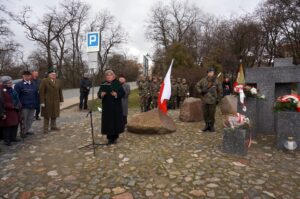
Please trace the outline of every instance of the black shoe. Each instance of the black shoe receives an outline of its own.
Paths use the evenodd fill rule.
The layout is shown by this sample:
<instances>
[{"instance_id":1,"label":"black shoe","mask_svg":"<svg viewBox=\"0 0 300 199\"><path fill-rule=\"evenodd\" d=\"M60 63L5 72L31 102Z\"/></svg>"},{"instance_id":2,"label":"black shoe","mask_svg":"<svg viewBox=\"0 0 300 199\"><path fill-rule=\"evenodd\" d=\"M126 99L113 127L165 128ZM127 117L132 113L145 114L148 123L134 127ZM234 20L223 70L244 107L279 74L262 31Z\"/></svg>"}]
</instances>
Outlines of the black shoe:
<instances>
[{"instance_id":1,"label":"black shoe","mask_svg":"<svg viewBox=\"0 0 300 199\"><path fill-rule=\"evenodd\" d=\"M107 144L108 145L113 145L117 143L117 141L115 140L109 140Z\"/></svg>"},{"instance_id":2,"label":"black shoe","mask_svg":"<svg viewBox=\"0 0 300 199\"><path fill-rule=\"evenodd\" d=\"M204 132L206 132L210 130L209 124L207 123L206 122L204 129L201 130Z\"/></svg>"},{"instance_id":3,"label":"black shoe","mask_svg":"<svg viewBox=\"0 0 300 199\"><path fill-rule=\"evenodd\" d=\"M213 123L209 123L209 132L215 132L214 124Z\"/></svg>"},{"instance_id":4,"label":"black shoe","mask_svg":"<svg viewBox=\"0 0 300 199\"><path fill-rule=\"evenodd\" d=\"M26 135L34 135L34 133L32 132L27 132Z\"/></svg>"},{"instance_id":5,"label":"black shoe","mask_svg":"<svg viewBox=\"0 0 300 199\"><path fill-rule=\"evenodd\" d=\"M209 128L211 129L208 131L212 132L215 132L215 128L213 126Z\"/></svg>"},{"instance_id":6,"label":"black shoe","mask_svg":"<svg viewBox=\"0 0 300 199\"><path fill-rule=\"evenodd\" d=\"M10 142L20 142L22 140L18 139L14 139Z\"/></svg>"},{"instance_id":7,"label":"black shoe","mask_svg":"<svg viewBox=\"0 0 300 199\"><path fill-rule=\"evenodd\" d=\"M4 141L4 144L8 146L12 145L11 144L10 141Z\"/></svg>"},{"instance_id":8,"label":"black shoe","mask_svg":"<svg viewBox=\"0 0 300 199\"><path fill-rule=\"evenodd\" d=\"M35 118L36 120L40 120L42 119L38 116L36 116Z\"/></svg>"}]
</instances>

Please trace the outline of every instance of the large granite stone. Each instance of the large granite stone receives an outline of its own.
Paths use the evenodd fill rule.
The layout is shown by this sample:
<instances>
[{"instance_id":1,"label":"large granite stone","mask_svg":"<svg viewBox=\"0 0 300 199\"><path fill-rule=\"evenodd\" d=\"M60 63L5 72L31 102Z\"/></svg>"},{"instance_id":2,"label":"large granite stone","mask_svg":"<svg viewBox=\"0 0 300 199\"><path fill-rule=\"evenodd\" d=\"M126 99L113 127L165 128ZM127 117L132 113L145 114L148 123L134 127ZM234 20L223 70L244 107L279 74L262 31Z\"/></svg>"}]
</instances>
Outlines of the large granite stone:
<instances>
[{"instance_id":1,"label":"large granite stone","mask_svg":"<svg viewBox=\"0 0 300 199\"><path fill-rule=\"evenodd\" d=\"M249 133L247 128L244 128L240 127L242 128L237 128L233 129L229 128L224 128L223 142L222 149L224 153L235 154L242 155L246 155L247 153L246 139Z\"/></svg>"},{"instance_id":2,"label":"large granite stone","mask_svg":"<svg viewBox=\"0 0 300 199\"><path fill-rule=\"evenodd\" d=\"M296 150L300 150L300 113L298 112L281 111L274 114L276 115L275 124L275 128L277 135L277 148L280 149L284 149L284 143L287 139L287 137L292 136L293 136L298 146Z\"/></svg>"},{"instance_id":3,"label":"large granite stone","mask_svg":"<svg viewBox=\"0 0 300 199\"><path fill-rule=\"evenodd\" d=\"M162 112L158 109L155 109L150 111L137 114L136 114L129 119L127 126L127 130L130 132L140 134L162 134L171 133L175 131L176 131L176 125L172 119L167 115Z\"/></svg>"},{"instance_id":4,"label":"large granite stone","mask_svg":"<svg viewBox=\"0 0 300 199\"><path fill-rule=\"evenodd\" d=\"M186 98L182 105L180 109L180 114L179 119L184 122L198 122L203 120L203 114L202 103L201 99L197 98L189 97L191 98Z\"/></svg>"},{"instance_id":5,"label":"large granite stone","mask_svg":"<svg viewBox=\"0 0 300 199\"><path fill-rule=\"evenodd\" d=\"M233 95L230 95L226 96L221 100L220 104L220 108L223 115L231 115L231 114L235 115L237 112L237 106L238 100L237 96Z\"/></svg>"}]
</instances>

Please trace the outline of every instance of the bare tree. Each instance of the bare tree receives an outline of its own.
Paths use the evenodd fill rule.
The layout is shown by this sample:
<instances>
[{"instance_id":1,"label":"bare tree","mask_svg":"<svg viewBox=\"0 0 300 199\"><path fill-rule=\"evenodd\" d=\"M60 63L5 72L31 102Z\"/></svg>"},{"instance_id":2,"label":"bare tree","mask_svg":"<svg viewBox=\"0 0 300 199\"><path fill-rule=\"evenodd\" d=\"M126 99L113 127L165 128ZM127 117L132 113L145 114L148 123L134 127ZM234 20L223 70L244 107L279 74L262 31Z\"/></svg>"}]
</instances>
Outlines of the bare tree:
<instances>
[{"instance_id":1,"label":"bare tree","mask_svg":"<svg viewBox=\"0 0 300 199\"><path fill-rule=\"evenodd\" d=\"M188 1L183 2L176 0L172 0L170 5L162 6L164 2L159 2L152 7L149 20L147 22L147 30L146 35L148 39L152 40L166 48L172 43L176 42L180 42L185 43L188 38L189 40L189 33L196 29L194 27L198 25L203 21L199 18L203 18L201 10L196 6L192 4L188 3Z\"/></svg>"},{"instance_id":2,"label":"bare tree","mask_svg":"<svg viewBox=\"0 0 300 199\"><path fill-rule=\"evenodd\" d=\"M42 18L38 23L31 23L29 20L29 16L31 12L31 7L25 7L21 14L14 16L14 19L21 25L25 28L25 32L26 36L29 40L38 42L46 51L47 55L47 66L52 67L53 65L52 52L51 48L53 43L56 40L69 24L73 19L65 20L64 13L59 13L54 9L50 9Z\"/></svg>"},{"instance_id":3,"label":"bare tree","mask_svg":"<svg viewBox=\"0 0 300 199\"><path fill-rule=\"evenodd\" d=\"M71 49L70 47L72 54L72 68L73 72L77 72L78 74L82 74L84 71L84 66L82 58L82 42L83 38L82 35L84 35L82 30L85 28L86 22L88 18L88 13L90 9L89 5L79 0L74 0L68 1L66 0L61 3L61 5L65 13L67 13L67 17L73 21L68 25L68 27L69 35L71 39ZM74 85L77 80L75 76L74 75L72 80Z\"/></svg>"},{"instance_id":4,"label":"bare tree","mask_svg":"<svg viewBox=\"0 0 300 199\"><path fill-rule=\"evenodd\" d=\"M114 49L127 41L127 35L124 31L121 25L122 24L117 23L114 17L109 12L105 11L97 14L90 24L89 29L89 31L94 31L99 32L100 36L100 49L98 53L99 76L102 76L104 70L105 70L108 57L113 51Z\"/></svg>"},{"instance_id":5,"label":"bare tree","mask_svg":"<svg viewBox=\"0 0 300 199\"><path fill-rule=\"evenodd\" d=\"M14 42L12 38L13 34L8 25L9 25L7 20L5 16L9 14L5 7L1 4L0 5L0 74L2 74L5 70L10 68L14 66L15 64L15 60L18 55L18 49L20 48L20 44Z\"/></svg>"},{"instance_id":6,"label":"bare tree","mask_svg":"<svg viewBox=\"0 0 300 199\"><path fill-rule=\"evenodd\" d=\"M171 42L169 37L170 33L170 19L169 12L170 14L169 8L158 3L158 4L154 6L151 10L151 16L148 22L147 23L146 37L151 40L152 40L158 44L164 46L162 47L167 48Z\"/></svg>"}]
</instances>

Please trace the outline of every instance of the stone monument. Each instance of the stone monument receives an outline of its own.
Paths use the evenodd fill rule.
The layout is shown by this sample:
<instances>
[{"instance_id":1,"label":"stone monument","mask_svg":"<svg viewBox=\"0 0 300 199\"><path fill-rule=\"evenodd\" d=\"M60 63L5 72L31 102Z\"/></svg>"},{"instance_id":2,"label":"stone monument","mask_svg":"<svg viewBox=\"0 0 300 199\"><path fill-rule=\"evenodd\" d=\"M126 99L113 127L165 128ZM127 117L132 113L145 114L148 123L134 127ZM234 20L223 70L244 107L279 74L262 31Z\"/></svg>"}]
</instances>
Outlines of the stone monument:
<instances>
[{"instance_id":1,"label":"stone monument","mask_svg":"<svg viewBox=\"0 0 300 199\"><path fill-rule=\"evenodd\" d=\"M292 66L280 66L275 63L276 67L267 67L251 68L247 68L245 72L246 76L246 84L256 86L260 93L265 95L266 99L264 100L259 100L247 98L245 100L246 105L248 109L246 113L242 113L240 105L238 108L239 112L246 115L254 123L255 127L255 134L275 134L275 114L273 110L274 103L277 97L282 95L291 94L292 89L292 85L296 85L296 92L300 95L300 66L290 65Z\"/></svg>"}]
</instances>

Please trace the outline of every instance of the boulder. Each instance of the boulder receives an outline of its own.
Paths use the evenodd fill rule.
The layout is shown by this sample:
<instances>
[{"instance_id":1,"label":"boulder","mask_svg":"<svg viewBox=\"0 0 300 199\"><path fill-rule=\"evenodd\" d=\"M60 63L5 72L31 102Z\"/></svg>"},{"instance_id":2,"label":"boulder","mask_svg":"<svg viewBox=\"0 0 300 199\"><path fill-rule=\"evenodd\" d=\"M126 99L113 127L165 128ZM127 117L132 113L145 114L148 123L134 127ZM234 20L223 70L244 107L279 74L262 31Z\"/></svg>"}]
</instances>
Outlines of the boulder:
<instances>
[{"instance_id":1,"label":"boulder","mask_svg":"<svg viewBox=\"0 0 300 199\"><path fill-rule=\"evenodd\" d=\"M203 120L203 116L202 103L201 99L197 98L189 97L191 98L186 98L182 105L180 109L180 114L179 119L184 122L198 122Z\"/></svg>"},{"instance_id":2,"label":"boulder","mask_svg":"<svg viewBox=\"0 0 300 199\"><path fill-rule=\"evenodd\" d=\"M226 96L221 100L220 107L221 111L223 115L228 115L235 114L237 113L238 101L237 96L232 95L228 95Z\"/></svg>"},{"instance_id":3,"label":"boulder","mask_svg":"<svg viewBox=\"0 0 300 199\"><path fill-rule=\"evenodd\" d=\"M167 115L158 109L155 109L150 111L137 114L136 114L129 119L127 126L127 130L130 132L140 134L163 134L170 133L176 131L176 126L173 120Z\"/></svg>"}]
</instances>

